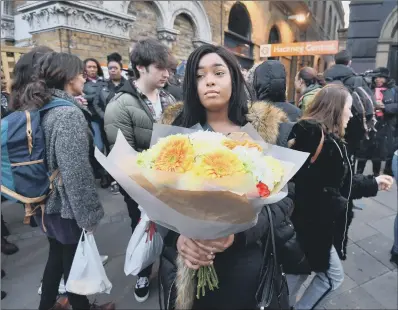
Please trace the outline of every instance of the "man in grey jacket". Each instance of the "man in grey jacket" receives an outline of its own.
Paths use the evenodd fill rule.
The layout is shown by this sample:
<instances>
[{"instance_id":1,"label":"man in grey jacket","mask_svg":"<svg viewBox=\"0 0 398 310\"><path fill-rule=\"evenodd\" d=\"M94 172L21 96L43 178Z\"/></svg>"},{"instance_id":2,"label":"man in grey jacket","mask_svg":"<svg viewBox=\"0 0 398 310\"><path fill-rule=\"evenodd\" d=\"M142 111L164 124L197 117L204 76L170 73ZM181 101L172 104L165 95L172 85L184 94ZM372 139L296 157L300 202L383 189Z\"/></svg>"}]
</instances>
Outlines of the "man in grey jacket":
<instances>
[{"instance_id":1,"label":"man in grey jacket","mask_svg":"<svg viewBox=\"0 0 398 310\"><path fill-rule=\"evenodd\" d=\"M128 142L136 151L140 152L149 148L152 134L153 124L159 120L164 109L168 106L175 103L175 99L169 94L162 89L165 85L169 77L169 49L154 39L147 39L137 42L131 55L131 62L136 80L132 81L126 81L106 108L104 119L105 130L111 149L116 141L118 129L120 130ZM149 296L149 279L152 269L152 265L139 273L135 289L135 297L138 302L143 302L147 300ZM121 188L131 220L131 225L133 233L140 217L140 212L138 208L138 204Z\"/></svg>"}]
</instances>

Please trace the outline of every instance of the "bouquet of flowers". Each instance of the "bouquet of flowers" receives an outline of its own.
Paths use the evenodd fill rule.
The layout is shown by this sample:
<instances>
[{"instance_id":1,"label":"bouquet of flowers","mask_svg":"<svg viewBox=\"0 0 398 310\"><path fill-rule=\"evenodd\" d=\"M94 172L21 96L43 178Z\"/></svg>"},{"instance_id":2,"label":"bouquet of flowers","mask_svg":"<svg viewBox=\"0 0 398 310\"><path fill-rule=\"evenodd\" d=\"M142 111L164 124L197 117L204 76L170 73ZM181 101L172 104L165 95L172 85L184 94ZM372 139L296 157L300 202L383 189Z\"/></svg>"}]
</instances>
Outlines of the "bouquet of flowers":
<instances>
[{"instance_id":1,"label":"bouquet of flowers","mask_svg":"<svg viewBox=\"0 0 398 310\"><path fill-rule=\"evenodd\" d=\"M219 133L205 131L199 126L189 129L165 125L155 124L150 149L138 153L130 147L120 131L116 143L107 158L96 149L96 158L133 199L137 201L152 221L177 232L189 238L207 240L219 238L244 231L254 226L264 205L277 202L287 196L286 184L307 159L308 154L266 144L250 124L243 127L242 131L225 136ZM201 267L197 273L197 298L205 294L205 288L212 290L218 287L217 271L212 267ZM191 276L190 281L194 281L192 271L185 270L186 277Z\"/></svg>"}]
</instances>

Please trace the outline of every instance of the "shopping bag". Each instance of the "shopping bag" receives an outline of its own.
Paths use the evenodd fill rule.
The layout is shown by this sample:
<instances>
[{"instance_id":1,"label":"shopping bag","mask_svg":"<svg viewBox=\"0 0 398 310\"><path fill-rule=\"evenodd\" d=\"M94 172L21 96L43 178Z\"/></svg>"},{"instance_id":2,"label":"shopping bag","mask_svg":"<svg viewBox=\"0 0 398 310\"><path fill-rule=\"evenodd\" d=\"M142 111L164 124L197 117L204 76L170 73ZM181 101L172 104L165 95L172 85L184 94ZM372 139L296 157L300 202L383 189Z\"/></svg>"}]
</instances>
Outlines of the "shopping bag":
<instances>
[{"instance_id":1,"label":"shopping bag","mask_svg":"<svg viewBox=\"0 0 398 310\"><path fill-rule=\"evenodd\" d=\"M69 276L66 285L66 291L80 295L91 295L101 293L105 293L109 294L112 288L112 284L107 277L98 251L94 237L91 233L87 233L83 230L74 258Z\"/></svg>"},{"instance_id":2,"label":"shopping bag","mask_svg":"<svg viewBox=\"0 0 398 310\"><path fill-rule=\"evenodd\" d=\"M163 247L163 228L150 221L148 217L141 207L139 207L141 211L141 218L130 239L126 252L124 271L126 275L138 275L138 273L156 261L157 258L161 255Z\"/></svg>"}]
</instances>

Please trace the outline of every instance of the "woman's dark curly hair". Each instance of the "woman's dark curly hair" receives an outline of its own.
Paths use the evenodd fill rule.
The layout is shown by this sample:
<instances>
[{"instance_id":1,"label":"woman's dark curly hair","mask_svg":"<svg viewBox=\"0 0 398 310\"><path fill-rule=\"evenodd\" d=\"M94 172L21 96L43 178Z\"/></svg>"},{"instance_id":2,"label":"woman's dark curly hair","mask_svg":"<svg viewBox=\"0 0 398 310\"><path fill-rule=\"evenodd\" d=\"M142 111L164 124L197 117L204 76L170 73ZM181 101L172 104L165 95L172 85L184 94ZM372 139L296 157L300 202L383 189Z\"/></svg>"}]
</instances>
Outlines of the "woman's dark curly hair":
<instances>
[{"instance_id":1,"label":"woman's dark curly hair","mask_svg":"<svg viewBox=\"0 0 398 310\"><path fill-rule=\"evenodd\" d=\"M55 89L64 90L66 85L80 74L83 74L84 70L84 64L77 56L64 53L51 52L46 54L40 58L34 69L33 76L30 83L18 89L14 89L13 96L14 94L12 110L25 110L41 108L51 100L51 89Z\"/></svg>"}]
</instances>

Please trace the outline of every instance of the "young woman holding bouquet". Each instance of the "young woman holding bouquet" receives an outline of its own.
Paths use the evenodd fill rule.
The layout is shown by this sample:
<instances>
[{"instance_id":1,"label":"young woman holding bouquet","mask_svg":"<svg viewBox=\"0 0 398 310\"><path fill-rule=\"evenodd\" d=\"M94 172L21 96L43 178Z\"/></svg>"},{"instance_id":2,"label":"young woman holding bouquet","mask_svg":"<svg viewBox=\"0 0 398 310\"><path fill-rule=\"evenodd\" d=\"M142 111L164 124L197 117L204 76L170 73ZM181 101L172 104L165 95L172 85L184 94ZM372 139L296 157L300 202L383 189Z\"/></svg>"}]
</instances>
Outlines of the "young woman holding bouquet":
<instances>
[{"instance_id":1,"label":"young woman holding bouquet","mask_svg":"<svg viewBox=\"0 0 398 310\"><path fill-rule=\"evenodd\" d=\"M215 240L194 240L170 231L165 239L165 247L163 252L160 270L160 280L163 293L163 309L253 309L257 306L255 298L260 270L263 262L263 251L259 243L267 232L269 227L268 218L265 211L260 216L256 226L244 232ZM209 45L203 45L195 50L188 59L184 81L184 102L170 107L164 112L162 121L166 124L171 124L188 128L200 123L205 129L226 134L239 131L241 127L250 121L266 142L274 144L278 141L287 141L287 137L279 140L280 127L289 126L286 114L275 106L262 102L255 103L248 107L248 100L245 90L245 82L235 57L226 48ZM194 284L190 277L176 277L177 271L182 269L181 263L196 271L199 267L214 264L219 280L219 288L212 291L206 291L206 295L197 299L194 293ZM289 196L271 207L277 238L276 244L282 246L293 239L294 235L287 235L283 229L290 223L288 215L292 206L292 191L289 191ZM302 261L304 256L300 249L289 257ZM184 259L177 262L178 254Z\"/></svg>"},{"instance_id":2,"label":"young woman holding bouquet","mask_svg":"<svg viewBox=\"0 0 398 310\"><path fill-rule=\"evenodd\" d=\"M380 176L376 178L372 176L354 175L353 174L344 139L345 129L351 117L352 98L345 87L337 85L328 85L318 92L303 119L294 126L291 133L289 142L293 149L310 153L308 160L294 178L296 191L294 211L292 217L299 242L305 252L312 270L316 275L300 300L296 303L297 292L308 276L288 275L289 290L291 295L291 305L298 309L312 309L333 290L337 289L342 283L344 279L344 272L340 259L346 259L347 234L353 216L351 199L376 196L378 191L389 189L394 181L388 176Z\"/></svg>"}]
</instances>

